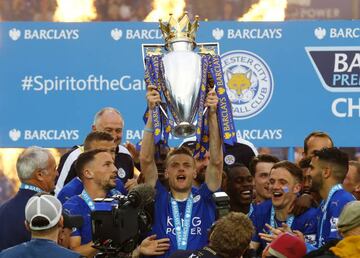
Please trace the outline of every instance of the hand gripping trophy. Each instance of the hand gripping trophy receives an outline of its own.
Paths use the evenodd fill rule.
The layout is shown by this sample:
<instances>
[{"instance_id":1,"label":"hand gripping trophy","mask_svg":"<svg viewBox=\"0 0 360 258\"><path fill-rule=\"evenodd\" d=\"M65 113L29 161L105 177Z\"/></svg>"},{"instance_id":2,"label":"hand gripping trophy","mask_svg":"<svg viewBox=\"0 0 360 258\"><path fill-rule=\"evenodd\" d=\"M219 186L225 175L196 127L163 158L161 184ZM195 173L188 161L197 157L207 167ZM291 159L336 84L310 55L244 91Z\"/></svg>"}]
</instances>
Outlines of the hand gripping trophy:
<instances>
[{"instance_id":1,"label":"hand gripping trophy","mask_svg":"<svg viewBox=\"0 0 360 258\"><path fill-rule=\"evenodd\" d=\"M226 92L220 58L218 54L218 43L195 43L195 36L199 26L198 15L192 24L186 12L177 20L171 14L168 22L164 23L160 20L160 29L166 44L151 45L143 44L143 54L145 58L145 79L146 85L154 85L160 93L163 103L157 107L150 118L145 112L145 119L153 119L155 144L163 139L166 143L170 132L176 137L185 137L196 135L197 144L196 152L204 153L208 147L208 134L206 109L204 105L207 93L211 90L215 90L219 99L218 116L220 131L223 142L232 145L236 140L231 105Z\"/></svg>"}]
</instances>

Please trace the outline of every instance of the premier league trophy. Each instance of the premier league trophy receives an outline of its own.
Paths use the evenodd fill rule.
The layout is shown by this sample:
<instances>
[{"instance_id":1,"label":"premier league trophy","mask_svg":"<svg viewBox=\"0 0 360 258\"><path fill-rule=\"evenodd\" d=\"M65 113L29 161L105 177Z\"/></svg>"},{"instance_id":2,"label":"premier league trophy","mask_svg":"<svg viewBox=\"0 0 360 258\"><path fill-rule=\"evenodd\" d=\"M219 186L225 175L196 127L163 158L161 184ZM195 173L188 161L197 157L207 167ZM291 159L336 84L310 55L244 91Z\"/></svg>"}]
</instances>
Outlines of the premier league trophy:
<instances>
[{"instance_id":1,"label":"premier league trophy","mask_svg":"<svg viewBox=\"0 0 360 258\"><path fill-rule=\"evenodd\" d=\"M219 98L218 116L219 120L219 125L224 143L232 144L236 141L235 132L230 102L226 93L220 58L218 54L218 43L200 43L196 44L195 39L196 33L199 26L198 17L195 17L195 21L191 23L186 12L179 19L175 19L171 14L168 23L163 23L160 19L160 27L166 44L151 45L147 44L143 44L143 54L145 61L145 79L146 85L154 85L160 93L163 103L156 108L150 117L145 113L145 119L153 119L155 143L158 143L162 138L166 143L170 132L176 137L187 137L195 134L198 143L196 148L196 152L204 153L208 147L208 134L206 110L204 106L206 95L210 90L215 90Z\"/></svg>"}]
</instances>

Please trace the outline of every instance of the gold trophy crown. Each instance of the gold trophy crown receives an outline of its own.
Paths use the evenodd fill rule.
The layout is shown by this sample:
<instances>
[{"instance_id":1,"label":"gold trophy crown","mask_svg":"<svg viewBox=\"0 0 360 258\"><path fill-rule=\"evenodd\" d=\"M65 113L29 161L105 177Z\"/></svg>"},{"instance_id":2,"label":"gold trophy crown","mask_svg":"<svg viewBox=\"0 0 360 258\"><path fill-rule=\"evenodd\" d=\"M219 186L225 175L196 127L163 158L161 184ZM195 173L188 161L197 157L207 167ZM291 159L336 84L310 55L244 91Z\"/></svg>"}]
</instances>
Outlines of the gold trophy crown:
<instances>
[{"instance_id":1,"label":"gold trophy crown","mask_svg":"<svg viewBox=\"0 0 360 258\"><path fill-rule=\"evenodd\" d=\"M178 41L187 41L192 43L196 46L195 39L197 30L199 26L199 16L195 16L195 20L192 24L186 12L178 19L174 18L172 14L171 14L168 22L164 24L160 18L159 22L160 26L159 26L165 40L166 49L170 45L168 44Z\"/></svg>"}]
</instances>

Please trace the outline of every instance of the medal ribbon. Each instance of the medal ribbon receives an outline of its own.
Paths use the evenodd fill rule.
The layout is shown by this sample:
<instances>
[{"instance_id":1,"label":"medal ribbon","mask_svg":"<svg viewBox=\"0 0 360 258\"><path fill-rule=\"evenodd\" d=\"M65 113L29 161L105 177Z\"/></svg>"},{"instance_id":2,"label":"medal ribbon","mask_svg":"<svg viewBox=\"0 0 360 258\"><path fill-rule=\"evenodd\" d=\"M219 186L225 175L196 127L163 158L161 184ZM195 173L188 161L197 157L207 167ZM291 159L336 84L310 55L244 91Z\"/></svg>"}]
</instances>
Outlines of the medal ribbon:
<instances>
[{"instance_id":1,"label":"medal ribbon","mask_svg":"<svg viewBox=\"0 0 360 258\"><path fill-rule=\"evenodd\" d=\"M43 190L38 187L34 186L35 185L30 185L25 183L21 183L20 188L21 189L31 190L39 193L44 192Z\"/></svg>"},{"instance_id":2,"label":"medal ribbon","mask_svg":"<svg viewBox=\"0 0 360 258\"><path fill-rule=\"evenodd\" d=\"M180 250L186 250L187 248L188 237L190 229L191 223L192 212L193 202L193 196L191 192L190 195L187 200L186 203L186 207L184 217L184 222L182 226L181 221L179 209L177 201L173 198L171 196L171 204L174 222L176 237L178 248Z\"/></svg>"},{"instance_id":3,"label":"medal ribbon","mask_svg":"<svg viewBox=\"0 0 360 258\"><path fill-rule=\"evenodd\" d=\"M83 190L80 196L81 196L81 197L85 202L87 204L91 211L94 211L95 209L95 205L93 201L84 188Z\"/></svg>"},{"instance_id":4,"label":"medal ribbon","mask_svg":"<svg viewBox=\"0 0 360 258\"><path fill-rule=\"evenodd\" d=\"M323 226L326 219L327 212L327 208L332 197L335 193L343 188L341 184L337 184L333 186L329 192L328 196L325 202L324 200L323 200L320 205L321 210L323 214L321 221L319 233L318 232L319 239L317 244L319 249L323 244L324 238L322 235L323 233Z\"/></svg>"}]
</instances>

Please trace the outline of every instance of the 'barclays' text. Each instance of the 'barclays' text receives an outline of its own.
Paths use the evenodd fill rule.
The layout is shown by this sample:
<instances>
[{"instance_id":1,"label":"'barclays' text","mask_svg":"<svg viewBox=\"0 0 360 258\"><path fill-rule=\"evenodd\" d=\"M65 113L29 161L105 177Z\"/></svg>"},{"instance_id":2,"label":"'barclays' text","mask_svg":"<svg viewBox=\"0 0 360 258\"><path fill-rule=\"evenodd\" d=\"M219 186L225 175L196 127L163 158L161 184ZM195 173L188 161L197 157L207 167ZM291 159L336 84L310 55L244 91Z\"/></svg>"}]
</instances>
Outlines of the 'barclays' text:
<instances>
[{"instance_id":1,"label":"'barclays' text","mask_svg":"<svg viewBox=\"0 0 360 258\"><path fill-rule=\"evenodd\" d=\"M79 30L77 29L64 29L60 30L54 29L50 29L44 30L46 29L35 30L25 29L24 32L24 39L29 40L74 40L79 39Z\"/></svg>"},{"instance_id":2,"label":"'barclays' text","mask_svg":"<svg viewBox=\"0 0 360 258\"><path fill-rule=\"evenodd\" d=\"M24 130L24 140L78 140L79 138L79 130Z\"/></svg>"},{"instance_id":3,"label":"'barclays' text","mask_svg":"<svg viewBox=\"0 0 360 258\"><path fill-rule=\"evenodd\" d=\"M227 33L228 39L281 39L282 37L282 29L278 28L276 29L235 29L228 29L228 35Z\"/></svg>"},{"instance_id":4,"label":"'barclays' text","mask_svg":"<svg viewBox=\"0 0 360 258\"><path fill-rule=\"evenodd\" d=\"M281 140L283 135L283 133L282 129L267 129L263 130L259 129L253 129L249 130L246 129L242 130L238 130L237 133L237 138L247 140Z\"/></svg>"}]
</instances>

